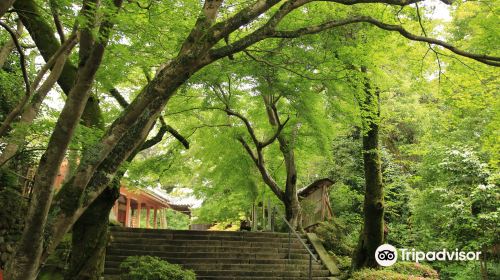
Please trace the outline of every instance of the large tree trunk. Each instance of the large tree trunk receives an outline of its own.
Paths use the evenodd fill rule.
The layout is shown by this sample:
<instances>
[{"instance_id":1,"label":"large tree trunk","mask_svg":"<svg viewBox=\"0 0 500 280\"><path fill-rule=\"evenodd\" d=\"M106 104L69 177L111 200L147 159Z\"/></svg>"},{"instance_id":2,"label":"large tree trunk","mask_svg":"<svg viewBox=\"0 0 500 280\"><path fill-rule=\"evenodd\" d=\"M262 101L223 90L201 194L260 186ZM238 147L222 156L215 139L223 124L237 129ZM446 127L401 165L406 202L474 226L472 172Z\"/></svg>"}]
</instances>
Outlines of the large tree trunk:
<instances>
[{"instance_id":1,"label":"large tree trunk","mask_svg":"<svg viewBox=\"0 0 500 280\"><path fill-rule=\"evenodd\" d=\"M297 174L294 155L294 151L292 147L289 142L284 135L281 134L277 137L280 145L280 149L284 157L285 161L287 176L283 202L285 206L286 217L293 229L302 229L300 213L301 209L298 197L297 188Z\"/></svg>"},{"instance_id":2,"label":"large tree trunk","mask_svg":"<svg viewBox=\"0 0 500 280\"><path fill-rule=\"evenodd\" d=\"M73 226L72 235L72 250L70 266L64 279L71 280L75 279L80 280L98 280L102 274L104 269L105 254L107 242L107 236L109 225L109 215L113 206L120 195L120 182L126 170L122 168L109 185L86 210ZM144 143L138 148L128 157L127 162L131 162L140 151L150 148L161 141L166 131L161 129L157 135ZM150 131L154 127L151 126Z\"/></svg>"},{"instance_id":3,"label":"large tree trunk","mask_svg":"<svg viewBox=\"0 0 500 280\"><path fill-rule=\"evenodd\" d=\"M36 278L42 261L42 255L44 247L51 243L45 234L47 219L53 196L53 187L59 168L76 127L84 110L96 72L100 65L109 36L112 24L109 17L102 21L100 30L102 38L94 44L90 50L80 49L80 65L75 85L72 89L58 119L54 130L50 138L47 149L42 157L34 178L33 195L27 215L25 227L17 248L6 269L6 278L10 280L30 280ZM93 13L89 12L89 20L94 21ZM91 31L82 29L82 36Z\"/></svg>"},{"instance_id":4,"label":"large tree trunk","mask_svg":"<svg viewBox=\"0 0 500 280\"><path fill-rule=\"evenodd\" d=\"M375 259L375 250L384 242L384 201L382 177L380 156L379 151L379 120L380 112L378 91L372 91L367 83L366 85L364 103L361 107L362 113L364 132L362 139L365 181L364 216L364 222L363 227L357 247L352 262L352 269L355 270L366 267L377 267L378 265Z\"/></svg>"},{"instance_id":5,"label":"large tree trunk","mask_svg":"<svg viewBox=\"0 0 500 280\"><path fill-rule=\"evenodd\" d=\"M88 208L73 226L72 231L72 241L70 266L64 279L71 280L99 280L103 271L108 232L109 214L116 200L119 196L119 181L106 189Z\"/></svg>"}]
</instances>

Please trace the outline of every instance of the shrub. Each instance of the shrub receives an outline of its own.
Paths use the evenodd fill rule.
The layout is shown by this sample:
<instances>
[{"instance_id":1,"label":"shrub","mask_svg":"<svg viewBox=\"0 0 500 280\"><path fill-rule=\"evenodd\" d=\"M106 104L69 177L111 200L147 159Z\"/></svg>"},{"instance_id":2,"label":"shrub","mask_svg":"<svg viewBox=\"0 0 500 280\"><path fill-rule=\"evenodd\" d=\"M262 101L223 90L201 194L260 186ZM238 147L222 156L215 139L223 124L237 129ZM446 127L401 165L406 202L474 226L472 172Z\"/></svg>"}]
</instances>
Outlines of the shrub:
<instances>
[{"instance_id":1,"label":"shrub","mask_svg":"<svg viewBox=\"0 0 500 280\"><path fill-rule=\"evenodd\" d=\"M406 262L397 262L396 264L390 267L385 268L377 270L371 269L364 269L354 273L353 274L351 280L376 280L380 279L389 280L418 280L439 279L438 274L433 268L427 265L418 263Z\"/></svg>"},{"instance_id":2,"label":"shrub","mask_svg":"<svg viewBox=\"0 0 500 280\"><path fill-rule=\"evenodd\" d=\"M195 280L196 278L194 271L184 269L180 266L175 264L171 264L159 258L150 256L130 256L120 266L122 270L121 279L128 280Z\"/></svg>"},{"instance_id":3,"label":"shrub","mask_svg":"<svg viewBox=\"0 0 500 280\"><path fill-rule=\"evenodd\" d=\"M335 255L348 256L352 255L355 245L354 241L349 235L348 228L342 220L336 218L332 218L331 220L321 223L315 230L315 232L321 240L326 250L333 252Z\"/></svg>"},{"instance_id":4,"label":"shrub","mask_svg":"<svg viewBox=\"0 0 500 280\"><path fill-rule=\"evenodd\" d=\"M357 272L353 273L351 280L378 280L382 279L387 280L425 280L429 278L417 276L401 274L394 271L388 270L363 269Z\"/></svg>"},{"instance_id":5,"label":"shrub","mask_svg":"<svg viewBox=\"0 0 500 280\"><path fill-rule=\"evenodd\" d=\"M434 279L439 279L438 274L436 270L435 270L430 266L425 264L412 262L397 262L396 264L388 268L389 269L391 270L402 274L418 276Z\"/></svg>"}]
</instances>

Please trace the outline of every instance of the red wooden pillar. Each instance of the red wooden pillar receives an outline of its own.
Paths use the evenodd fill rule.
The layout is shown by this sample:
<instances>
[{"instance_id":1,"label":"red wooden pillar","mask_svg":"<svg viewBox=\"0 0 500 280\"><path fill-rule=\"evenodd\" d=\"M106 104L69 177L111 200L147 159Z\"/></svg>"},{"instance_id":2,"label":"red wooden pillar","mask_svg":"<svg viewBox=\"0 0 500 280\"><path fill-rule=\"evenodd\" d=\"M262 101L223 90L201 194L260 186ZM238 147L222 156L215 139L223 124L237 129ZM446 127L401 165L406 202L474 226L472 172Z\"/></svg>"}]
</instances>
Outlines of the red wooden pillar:
<instances>
[{"instance_id":1,"label":"red wooden pillar","mask_svg":"<svg viewBox=\"0 0 500 280\"><path fill-rule=\"evenodd\" d=\"M125 227L129 227L131 226L130 221L130 214L131 208L130 199L129 197L125 197L126 199L125 220L124 225Z\"/></svg>"},{"instance_id":2,"label":"red wooden pillar","mask_svg":"<svg viewBox=\"0 0 500 280\"><path fill-rule=\"evenodd\" d=\"M150 206L146 205L146 228L149 228L150 226Z\"/></svg>"},{"instance_id":3,"label":"red wooden pillar","mask_svg":"<svg viewBox=\"0 0 500 280\"><path fill-rule=\"evenodd\" d=\"M157 229L158 225L157 224L157 209L155 206L154 211L153 217L154 223L154 224L153 228L156 229Z\"/></svg>"},{"instance_id":4,"label":"red wooden pillar","mask_svg":"<svg viewBox=\"0 0 500 280\"><path fill-rule=\"evenodd\" d=\"M163 214L163 209L161 209L159 210L160 222L160 228L163 229L164 229L164 225Z\"/></svg>"},{"instance_id":5,"label":"red wooden pillar","mask_svg":"<svg viewBox=\"0 0 500 280\"><path fill-rule=\"evenodd\" d=\"M136 221L136 227L139 228L141 227L141 215L142 206L141 204L143 203L139 200L137 200L138 208L137 206Z\"/></svg>"},{"instance_id":6,"label":"red wooden pillar","mask_svg":"<svg viewBox=\"0 0 500 280\"><path fill-rule=\"evenodd\" d=\"M119 200L118 198L115 202L114 207L113 205L113 209L115 216L115 218L118 222L119 218L118 219L119 211Z\"/></svg>"}]
</instances>

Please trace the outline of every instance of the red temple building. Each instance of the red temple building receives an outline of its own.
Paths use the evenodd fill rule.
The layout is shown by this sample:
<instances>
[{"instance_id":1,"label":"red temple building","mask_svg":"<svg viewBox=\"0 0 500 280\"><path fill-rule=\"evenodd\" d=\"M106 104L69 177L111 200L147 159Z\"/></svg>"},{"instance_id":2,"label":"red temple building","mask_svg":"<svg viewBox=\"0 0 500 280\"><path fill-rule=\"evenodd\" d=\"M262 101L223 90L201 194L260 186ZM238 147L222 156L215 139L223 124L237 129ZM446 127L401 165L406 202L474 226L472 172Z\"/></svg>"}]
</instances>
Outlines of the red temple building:
<instances>
[{"instance_id":1,"label":"red temple building","mask_svg":"<svg viewBox=\"0 0 500 280\"><path fill-rule=\"evenodd\" d=\"M120 196L111 212L111 217L125 227L163 228L167 228L167 222L164 211L166 209L171 209L190 216L190 210L188 205L177 205L170 203L167 197L159 190L147 189L143 189L135 191L130 190L123 186L120 189ZM139 219L140 213L143 217L145 212L145 223L140 222L144 219Z\"/></svg>"},{"instance_id":2,"label":"red temple building","mask_svg":"<svg viewBox=\"0 0 500 280\"><path fill-rule=\"evenodd\" d=\"M149 188L143 189L129 189L123 185L120 188L120 197L115 203L110 214L110 220L119 223L124 227L147 228L167 228L166 209L171 209L182 213L191 216L189 205L182 205L174 204L170 202L167 194L160 189L153 189ZM64 182L69 171L69 162L65 159L61 165L60 170L55 182L55 189L58 190Z\"/></svg>"}]
</instances>

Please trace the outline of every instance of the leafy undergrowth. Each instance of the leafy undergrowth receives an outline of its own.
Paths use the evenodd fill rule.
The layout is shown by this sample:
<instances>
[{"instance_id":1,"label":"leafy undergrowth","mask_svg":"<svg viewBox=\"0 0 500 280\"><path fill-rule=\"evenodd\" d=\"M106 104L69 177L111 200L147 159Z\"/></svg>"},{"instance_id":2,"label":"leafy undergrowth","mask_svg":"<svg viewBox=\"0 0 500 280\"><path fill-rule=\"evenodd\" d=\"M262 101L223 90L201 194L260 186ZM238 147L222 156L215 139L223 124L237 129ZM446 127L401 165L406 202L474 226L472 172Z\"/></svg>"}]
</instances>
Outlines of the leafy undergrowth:
<instances>
[{"instance_id":1,"label":"leafy undergrowth","mask_svg":"<svg viewBox=\"0 0 500 280\"><path fill-rule=\"evenodd\" d=\"M405 262L401 262L394 264L396 265L386 268L377 270L371 269L364 269L360 271L354 273L350 279L355 280L377 280L381 279L388 280L409 280L432 279L439 279L438 273L431 267L427 265L417 263Z\"/></svg>"},{"instance_id":2,"label":"leafy undergrowth","mask_svg":"<svg viewBox=\"0 0 500 280\"><path fill-rule=\"evenodd\" d=\"M150 256L130 256L120 266L123 271L121 275L121 279L132 280L148 280L152 279L159 280L195 280L196 278L194 271L184 269L178 265L169 263L159 258Z\"/></svg>"}]
</instances>

